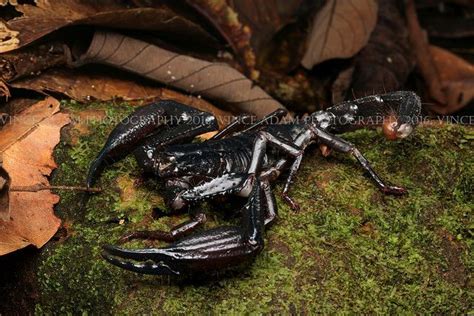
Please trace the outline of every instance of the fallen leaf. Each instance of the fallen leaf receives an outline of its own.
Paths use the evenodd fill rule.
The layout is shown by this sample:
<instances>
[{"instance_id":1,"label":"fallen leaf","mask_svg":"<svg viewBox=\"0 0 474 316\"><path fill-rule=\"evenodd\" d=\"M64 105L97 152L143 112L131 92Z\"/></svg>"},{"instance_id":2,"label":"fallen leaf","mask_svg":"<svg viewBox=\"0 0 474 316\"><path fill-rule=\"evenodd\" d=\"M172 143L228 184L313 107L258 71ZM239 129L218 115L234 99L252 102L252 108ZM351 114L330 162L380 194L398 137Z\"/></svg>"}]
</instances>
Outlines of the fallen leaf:
<instances>
[{"instance_id":1,"label":"fallen leaf","mask_svg":"<svg viewBox=\"0 0 474 316\"><path fill-rule=\"evenodd\" d=\"M312 28L308 37L308 42L306 51L301 62L305 68L310 69L315 65L327 60L335 58L348 58L354 55L367 44L370 35L376 24L378 4L376 0L329 0L318 12L315 16L313 21Z\"/></svg>"},{"instance_id":2,"label":"fallen leaf","mask_svg":"<svg viewBox=\"0 0 474 316\"><path fill-rule=\"evenodd\" d=\"M76 61L77 66L92 63L102 63L140 75L186 92L198 97L204 97L215 102L220 105L227 105L227 109L235 113L250 113L260 118L278 109L283 108L281 104L237 70L225 63L210 62L186 55L182 55L162 48L153 44L116 33L96 31L89 47Z\"/></svg>"},{"instance_id":3,"label":"fallen leaf","mask_svg":"<svg viewBox=\"0 0 474 316\"><path fill-rule=\"evenodd\" d=\"M19 47L20 40L18 38L19 32L9 29L7 25L4 22L0 21L0 52L4 52L9 51L15 49Z\"/></svg>"},{"instance_id":4,"label":"fallen leaf","mask_svg":"<svg viewBox=\"0 0 474 316\"><path fill-rule=\"evenodd\" d=\"M205 100L191 95L187 95L138 80L130 76L126 76L122 73L115 74L109 69L106 71L97 71L96 65L93 72L86 69L71 69L61 68L48 70L36 76L17 80L10 84L12 87L17 88L29 89L46 93L53 92L60 93L80 102L89 102L94 100L107 101L116 100L135 101L139 104L165 99L171 99L190 106L212 113L218 120L220 127L227 125L232 115L231 113L220 109L214 106Z\"/></svg>"},{"instance_id":5,"label":"fallen leaf","mask_svg":"<svg viewBox=\"0 0 474 316\"><path fill-rule=\"evenodd\" d=\"M215 45L215 39L211 36L200 26L183 17L177 15L167 7L153 8L127 8L117 3L111 1L101 2L88 2L76 0L51 1L45 0L37 0L34 5L25 4L15 6L16 10L24 14L23 16L10 20L6 23L0 22L0 52L6 52L26 45L50 33L66 26L75 25L93 25L113 28L158 31L163 35L172 38L186 38L186 41L202 45Z\"/></svg>"},{"instance_id":6,"label":"fallen leaf","mask_svg":"<svg viewBox=\"0 0 474 316\"><path fill-rule=\"evenodd\" d=\"M52 151L60 139L60 129L69 122L68 115L59 113L59 103L56 99L49 97L18 114L14 120L0 131L0 153L4 168L11 178L11 187L25 187L39 185L48 186L47 176L51 174L52 170L57 167L52 156ZM60 219L54 215L53 208L60 198L48 190L41 190L37 192L22 192L10 191L9 212L7 220L0 219L0 256L32 244L40 248L54 235L60 224Z\"/></svg>"},{"instance_id":7,"label":"fallen leaf","mask_svg":"<svg viewBox=\"0 0 474 316\"><path fill-rule=\"evenodd\" d=\"M154 85L139 82L121 73L116 74L108 70L104 71L81 69L56 68L47 70L36 76L29 77L14 81L9 85L15 88L29 89L44 92L54 92L61 93L75 100L82 102L88 102L96 100L105 101L109 101L115 99L119 99L127 101L140 100L152 100L160 96L162 88Z\"/></svg>"}]
</instances>

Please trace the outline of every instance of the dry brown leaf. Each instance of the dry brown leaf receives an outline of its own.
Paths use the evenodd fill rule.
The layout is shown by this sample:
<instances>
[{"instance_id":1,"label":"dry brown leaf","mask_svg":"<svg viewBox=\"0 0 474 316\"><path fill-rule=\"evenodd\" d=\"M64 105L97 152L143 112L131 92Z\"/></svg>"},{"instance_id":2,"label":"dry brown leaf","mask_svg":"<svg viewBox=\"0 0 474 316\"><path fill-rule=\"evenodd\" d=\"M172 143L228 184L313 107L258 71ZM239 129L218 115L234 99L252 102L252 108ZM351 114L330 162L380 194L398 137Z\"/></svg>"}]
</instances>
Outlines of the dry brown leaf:
<instances>
[{"instance_id":1,"label":"dry brown leaf","mask_svg":"<svg viewBox=\"0 0 474 316\"><path fill-rule=\"evenodd\" d=\"M232 112L241 112L254 114L258 117L262 117L284 106L282 105L241 73L227 64L223 63L213 63L186 55L182 55L143 41L112 32L106 32L96 31L89 48L77 61L77 65L89 63L101 63L110 65L148 78L197 96L202 96L210 100L215 100L218 105L227 105Z\"/></svg>"},{"instance_id":2,"label":"dry brown leaf","mask_svg":"<svg viewBox=\"0 0 474 316\"><path fill-rule=\"evenodd\" d=\"M69 122L69 117L65 114L59 113L59 103L56 99L49 97L18 114L14 120L0 131L0 153L4 168L11 178L11 187L28 187L38 185L48 185L47 177L56 166L52 156L52 151L60 139L60 129ZM54 235L60 224L60 219L54 215L53 208L60 198L48 190L41 190L37 192L22 192L10 191L9 212L7 220L0 220L0 256L32 244L40 248Z\"/></svg>"},{"instance_id":3,"label":"dry brown leaf","mask_svg":"<svg viewBox=\"0 0 474 316\"><path fill-rule=\"evenodd\" d=\"M354 55L367 44L370 35L376 24L378 4L376 0L329 0L318 12L314 18L312 28L308 38L307 49L302 59L301 63L305 68L310 69L315 65L327 60L335 58L348 58Z\"/></svg>"},{"instance_id":4,"label":"dry brown leaf","mask_svg":"<svg viewBox=\"0 0 474 316\"><path fill-rule=\"evenodd\" d=\"M60 28L71 25L93 25L126 29L158 31L171 37L184 37L188 41L200 42L204 44L214 43L215 39L198 25L176 14L166 7L158 8L127 8L109 1L103 2L90 2L75 0L65 0L59 1L37 0L35 5L27 4L14 7L24 15L20 17L15 18L5 23L0 23L0 52L6 52L26 45Z\"/></svg>"},{"instance_id":5,"label":"dry brown leaf","mask_svg":"<svg viewBox=\"0 0 474 316\"><path fill-rule=\"evenodd\" d=\"M82 102L87 102L95 100L106 101L117 99L121 99L126 101L141 100L151 100L160 96L162 88L155 86L146 84L142 84L132 79L124 78L124 74L114 74L109 72L97 71L90 71L78 69L57 68L45 71L38 75L17 80L11 83L10 87L29 89L44 92L56 92L64 94L73 99Z\"/></svg>"},{"instance_id":6,"label":"dry brown leaf","mask_svg":"<svg viewBox=\"0 0 474 316\"><path fill-rule=\"evenodd\" d=\"M108 101L112 100L139 101L140 104L164 99L172 99L179 102L214 114L218 121L221 128L229 122L229 118L233 116L231 113L218 108L201 98L172 91L168 89L145 83L135 80L129 77L127 78L120 74L114 75L108 69L107 73L103 72L94 72L78 69L51 69L40 74L38 76L25 78L12 83L11 86L17 88L29 89L45 93L52 92L64 94L73 99L82 102L87 102L93 100Z\"/></svg>"},{"instance_id":7,"label":"dry brown leaf","mask_svg":"<svg viewBox=\"0 0 474 316\"><path fill-rule=\"evenodd\" d=\"M67 52L70 52L62 42L49 42L38 45L32 45L12 52L0 54L0 80L8 82L24 77L40 74L43 70L56 66L62 66L67 64Z\"/></svg>"},{"instance_id":8,"label":"dry brown leaf","mask_svg":"<svg viewBox=\"0 0 474 316\"><path fill-rule=\"evenodd\" d=\"M20 40L18 38L19 32L9 29L8 27L4 22L0 21L0 52L4 52L12 50L18 47L19 47Z\"/></svg>"}]
</instances>

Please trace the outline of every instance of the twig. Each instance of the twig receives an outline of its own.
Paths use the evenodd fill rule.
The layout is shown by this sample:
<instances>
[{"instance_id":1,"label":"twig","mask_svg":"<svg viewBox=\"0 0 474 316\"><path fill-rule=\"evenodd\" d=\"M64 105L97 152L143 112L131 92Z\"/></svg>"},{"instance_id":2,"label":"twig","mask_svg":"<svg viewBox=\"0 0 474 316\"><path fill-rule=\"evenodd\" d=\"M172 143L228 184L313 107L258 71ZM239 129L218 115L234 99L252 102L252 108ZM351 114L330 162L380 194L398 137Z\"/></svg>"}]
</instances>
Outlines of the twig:
<instances>
[{"instance_id":1,"label":"twig","mask_svg":"<svg viewBox=\"0 0 474 316\"><path fill-rule=\"evenodd\" d=\"M95 193L99 193L103 191L101 188L91 188L75 186L54 186L38 185L34 185L32 186L14 186L10 188L11 193L12 192L35 192L43 190L59 190L80 191Z\"/></svg>"}]
</instances>

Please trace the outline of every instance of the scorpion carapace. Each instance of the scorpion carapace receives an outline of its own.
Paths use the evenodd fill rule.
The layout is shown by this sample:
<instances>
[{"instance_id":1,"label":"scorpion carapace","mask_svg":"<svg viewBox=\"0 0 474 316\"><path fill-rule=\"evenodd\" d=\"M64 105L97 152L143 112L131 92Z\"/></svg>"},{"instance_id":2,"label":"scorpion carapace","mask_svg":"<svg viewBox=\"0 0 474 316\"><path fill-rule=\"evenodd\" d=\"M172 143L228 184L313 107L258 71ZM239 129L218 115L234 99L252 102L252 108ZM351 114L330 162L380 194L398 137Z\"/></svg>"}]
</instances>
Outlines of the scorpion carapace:
<instances>
[{"instance_id":1,"label":"scorpion carapace","mask_svg":"<svg viewBox=\"0 0 474 316\"><path fill-rule=\"evenodd\" d=\"M138 162L147 172L151 172L165 181L167 206L175 210L190 210L191 219L168 231L141 231L132 233L122 238L122 243L137 238L163 240L171 243L165 247L150 249L131 250L109 245L104 247L103 256L109 262L125 269L147 274L181 274L210 271L236 265L255 257L264 247L263 231L276 218L277 208L270 184L284 172L288 175L281 194L285 201L294 209L298 209L298 205L289 195L289 188L302 160L303 154L308 145L317 144L354 156L379 189L386 194L400 195L406 193L406 189L385 183L371 167L369 163L354 145L333 134L336 134L370 125L384 125L384 131L389 139L406 137L411 133L418 120L421 108L420 98L412 92L400 91L347 101L292 122L278 123L280 119L286 116L286 111L279 110L255 122L245 124L245 120L237 119L209 140L199 143L190 143L197 135L218 129L214 115L171 101L162 101L139 108L114 129L98 157L92 164L87 181L90 187L105 161L112 162L133 151ZM245 198L246 202L241 211L241 225L221 227L196 233L192 231L206 221L206 216L194 207L197 202L219 196L232 194Z\"/></svg>"}]
</instances>

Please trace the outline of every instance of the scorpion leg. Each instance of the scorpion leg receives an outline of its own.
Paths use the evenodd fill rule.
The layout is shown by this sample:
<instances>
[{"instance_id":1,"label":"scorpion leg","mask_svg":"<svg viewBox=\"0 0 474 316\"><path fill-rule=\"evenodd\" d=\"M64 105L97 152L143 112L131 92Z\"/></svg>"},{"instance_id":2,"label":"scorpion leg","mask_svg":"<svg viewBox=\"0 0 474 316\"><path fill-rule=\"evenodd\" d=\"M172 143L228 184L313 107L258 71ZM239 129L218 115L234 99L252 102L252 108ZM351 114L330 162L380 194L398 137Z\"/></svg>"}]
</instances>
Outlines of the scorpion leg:
<instances>
[{"instance_id":1,"label":"scorpion leg","mask_svg":"<svg viewBox=\"0 0 474 316\"><path fill-rule=\"evenodd\" d=\"M300 166L303 156L304 150L306 149L307 145L311 143L315 138L314 132L309 128L305 133L301 134L295 141L295 145L302 148L301 154L297 156L290 168L288 177L287 178L281 195L285 202L294 210L298 210L299 206L289 195L289 190L295 176ZM285 158L278 161L275 166L263 172L260 176L262 178L269 179L273 180L277 178L285 168L289 159Z\"/></svg>"},{"instance_id":2,"label":"scorpion leg","mask_svg":"<svg viewBox=\"0 0 474 316\"><path fill-rule=\"evenodd\" d=\"M168 242L173 242L189 234L206 221L206 217L204 213L198 213L190 219L174 227L169 231L163 231L159 230L155 231L139 231L133 232L124 236L120 238L119 243L124 243L136 239L158 240Z\"/></svg>"},{"instance_id":3,"label":"scorpion leg","mask_svg":"<svg viewBox=\"0 0 474 316\"><path fill-rule=\"evenodd\" d=\"M181 138L195 136L210 131L217 130L217 122L214 116L171 100L167 100L141 107L136 110L129 116L120 122L111 133L103 148L90 167L87 179L87 186L92 186L95 178L102 168L104 161L115 161L120 159L136 147L146 138L164 126L172 127L160 138L163 142L179 140Z\"/></svg>"},{"instance_id":4,"label":"scorpion leg","mask_svg":"<svg viewBox=\"0 0 474 316\"><path fill-rule=\"evenodd\" d=\"M263 216L265 205L263 191L259 180L255 179L253 188L248 195L248 200L242 211L242 221L241 226L230 226L220 227L191 235L165 247L151 249L129 250L109 245L104 247L102 255L109 262L125 269L141 273L152 274L165 274L178 275L186 273L192 273L215 270L238 265L243 262L253 258L263 249L264 243L262 234L264 229Z\"/></svg>"},{"instance_id":5,"label":"scorpion leg","mask_svg":"<svg viewBox=\"0 0 474 316\"><path fill-rule=\"evenodd\" d=\"M277 206L273 192L272 192L270 184L268 180L262 180L262 187L267 205L267 212L265 217L264 222L265 227L273 222L276 218L278 213L277 210Z\"/></svg>"},{"instance_id":6,"label":"scorpion leg","mask_svg":"<svg viewBox=\"0 0 474 316\"><path fill-rule=\"evenodd\" d=\"M289 189L293 179L300 166L303 156L304 155L299 155L295 160L290 168L289 175L285 183L283 190L281 194L282 197L289 206L294 210L299 210L299 206L289 195Z\"/></svg>"},{"instance_id":7,"label":"scorpion leg","mask_svg":"<svg viewBox=\"0 0 474 316\"><path fill-rule=\"evenodd\" d=\"M378 188L383 192L387 194L398 195L406 194L407 190L404 188L395 186L387 185L377 174L372 168L367 160L354 145L346 141L339 137L326 132L316 128L315 132L319 140L323 143L330 147L342 152L352 154L358 161L363 168L367 171L371 178L375 183Z\"/></svg>"}]
</instances>

